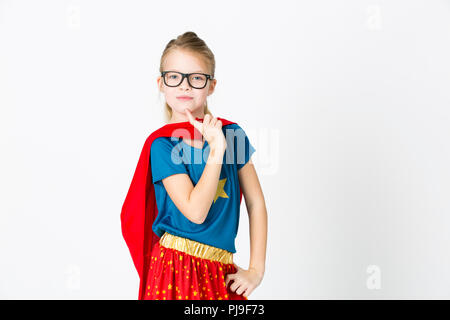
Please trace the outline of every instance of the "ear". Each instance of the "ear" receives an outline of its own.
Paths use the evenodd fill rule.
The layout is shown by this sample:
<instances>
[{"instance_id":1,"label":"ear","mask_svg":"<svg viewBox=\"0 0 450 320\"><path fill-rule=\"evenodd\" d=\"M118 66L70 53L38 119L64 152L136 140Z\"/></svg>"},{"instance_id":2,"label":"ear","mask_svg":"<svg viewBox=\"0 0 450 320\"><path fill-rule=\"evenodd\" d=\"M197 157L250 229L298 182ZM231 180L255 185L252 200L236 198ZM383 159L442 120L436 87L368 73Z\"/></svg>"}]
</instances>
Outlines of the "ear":
<instances>
[{"instance_id":1,"label":"ear","mask_svg":"<svg viewBox=\"0 0 450 320\"><path fill-rule=\"evenodd\" d=\"M208 96L212 94L214 92L217 81L216 79L212 79L210 82L208 92Z\"/></svg>"},{"instance_id":2,"label":"ear","mask_svg":"<svg viewBox=\"0 0 450 320\"><path fill-rule=\"evenodd\" d=\"M160 76L158 76L156 80L157 82L158 90L161 92L163 92L162 87L162 77Z\"/></svg>"}]
</instances>

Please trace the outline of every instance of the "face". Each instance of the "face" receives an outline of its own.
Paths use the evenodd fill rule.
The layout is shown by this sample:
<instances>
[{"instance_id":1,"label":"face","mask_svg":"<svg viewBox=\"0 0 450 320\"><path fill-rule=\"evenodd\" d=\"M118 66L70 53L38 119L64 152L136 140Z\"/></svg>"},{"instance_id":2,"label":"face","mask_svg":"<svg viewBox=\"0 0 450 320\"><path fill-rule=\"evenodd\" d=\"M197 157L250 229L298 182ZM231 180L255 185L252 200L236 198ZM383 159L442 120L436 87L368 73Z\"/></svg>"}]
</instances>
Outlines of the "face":
<instances>
[{"instance_id":1,"label":"face","mask_svg":"<svg viewBox=\"0 0 450 320\"><path fill-rule=\"evenodd\" d=\"M203 112L205 105L207 96L213 93L216 82L216 79L208 80L206 86L202 89L192 88L185 77L182 83L176 87L172 87L166 86L161 76L159 76L157 80L159 90L164 93L166 102L172 109L173 114L172 119L185 121L187 118L184 113L184 109L189 109L195 117L203 118L204 113ZM166 60L163 63L163 71L176 71L184 73L200 73L211 74L205 63L197 54L184 50L179 49L171 52L166 56ZM180 99L179 96L188 96L193 98L191 99Z\"/></svg>"}]
</instances>

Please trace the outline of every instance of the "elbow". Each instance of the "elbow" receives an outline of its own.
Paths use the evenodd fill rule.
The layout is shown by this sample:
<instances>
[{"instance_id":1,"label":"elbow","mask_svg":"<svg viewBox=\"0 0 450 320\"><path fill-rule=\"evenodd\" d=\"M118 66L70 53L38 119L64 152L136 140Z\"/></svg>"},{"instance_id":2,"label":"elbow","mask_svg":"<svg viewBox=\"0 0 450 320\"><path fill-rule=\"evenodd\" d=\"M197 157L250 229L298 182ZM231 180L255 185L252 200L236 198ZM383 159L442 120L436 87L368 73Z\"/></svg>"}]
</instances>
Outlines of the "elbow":
<instances>
[{"instance_id":1,"label":"elbow","mask_svg":"<svg viewBox=\"0 0 450 320\"><path fill-rule=\"evenodd\" d=\"M249 201L249 203L246 202L247 211L250 216L253 212L267 212L266 205L265 207L265 202L263 198L261 198L254 201Z\"/></svg>"},{"instance_id":2,"label":"elbow","mask_svg":"<svg viewBox=\"0 0 450 320\"><path fill-rule=\"evenodd\" d=\"M203 223L204 221L203 219L195 218L188 218L188 220L195 224L199 225Z\"/></svg>"},{"instance_id":3,"label":"elbow","mask_svg":"<svg viewBox=\"0 0 450 320\"><path fill-rule=\"evenodd\" d=\"M198 224L198 225L203 224L206 218L206 214L204 214L196 208L191 207L193 206L188 205L183 213L183 214L187 219L193 223Z\"/></svg>"},{"instance_id":4,"label":"elbow","mask_svg":"<svg viewBox=\"0 0 450 320\"><path fill-rule=\"evenodd\" d=\"M201 210L198 209L198 206L193 203L191 198L191 194L190 193L187 200L186 213L188 214L184 214L187 219L194 223L199 225L204 223L205 219L206 221L207 212L205 213Z\"/></svg>"},{"instance_id":5,"label":"elbow","mask_svg":"<svg viewBox=\"0 0 450 320\"><path fill-rule=\"evenodd\" d=\"M197 220L192 220L190 221L198 225L200 225L205 221Z\"/></svg>"},{"instance_id":6,"label":"elbow","mask_svg":"<svg viewBox=\"0 0 450 320\"><path fill-rule=\"evenodd\" d=\"M193 215L195 216L191 219L189 220L192 222L199 225L204 223L205 219L206 221L206 216L204 215Z\"/></svg>"}]
</instances>

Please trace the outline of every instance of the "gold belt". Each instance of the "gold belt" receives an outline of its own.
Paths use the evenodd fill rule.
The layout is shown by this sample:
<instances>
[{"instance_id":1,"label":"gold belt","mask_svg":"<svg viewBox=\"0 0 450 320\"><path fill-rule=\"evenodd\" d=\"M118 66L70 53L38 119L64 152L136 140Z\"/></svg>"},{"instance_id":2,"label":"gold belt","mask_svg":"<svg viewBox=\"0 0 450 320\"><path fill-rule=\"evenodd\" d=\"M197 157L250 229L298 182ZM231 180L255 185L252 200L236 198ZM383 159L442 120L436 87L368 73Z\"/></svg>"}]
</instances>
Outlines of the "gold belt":
<instances>
[{"instance_id":1,"label":"gold belt","mask_svg":"<svg viewBox=\"0 0 450 320\"><path fill-rule=\"evenodd\" d=\"M233 254L226 250L215 247L202 243L189 239L173 235L169 233L165 232L161 237L159 241L160 245L165 246L163 247L174 249L202 259L207 259L220 262L225 264L229 264L233 263Z\"/></svg>"}]
</instances>

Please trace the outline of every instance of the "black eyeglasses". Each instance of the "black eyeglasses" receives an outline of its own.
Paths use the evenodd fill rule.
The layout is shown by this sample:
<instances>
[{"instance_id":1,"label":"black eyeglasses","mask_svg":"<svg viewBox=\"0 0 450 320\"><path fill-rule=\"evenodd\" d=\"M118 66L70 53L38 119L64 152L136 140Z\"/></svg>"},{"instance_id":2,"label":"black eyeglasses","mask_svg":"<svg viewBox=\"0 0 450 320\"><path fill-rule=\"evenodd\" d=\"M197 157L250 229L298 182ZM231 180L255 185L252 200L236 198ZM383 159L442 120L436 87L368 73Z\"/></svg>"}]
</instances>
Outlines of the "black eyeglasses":
<instances>
[{"instance_id":1,"label":"black eyeglasses","mask_svg":"<svg viewBox=\"0 0 450 320\"><path fill-rule=\"evenodd\" d=\"M165 85L172 87L176 87L180 85L183 81L185 77L186 77L190 86L196 89L202 89L206 86L208 79L212 79L214 78L210 75L202 73L184 73L173 71L164 71L160 74L163 78Z\"/></svg>"}]
</instances>

